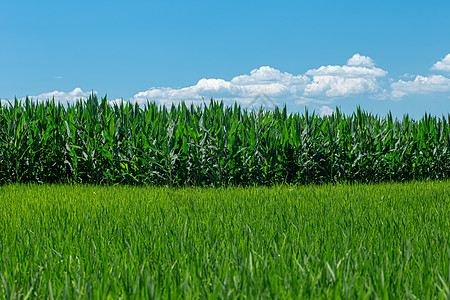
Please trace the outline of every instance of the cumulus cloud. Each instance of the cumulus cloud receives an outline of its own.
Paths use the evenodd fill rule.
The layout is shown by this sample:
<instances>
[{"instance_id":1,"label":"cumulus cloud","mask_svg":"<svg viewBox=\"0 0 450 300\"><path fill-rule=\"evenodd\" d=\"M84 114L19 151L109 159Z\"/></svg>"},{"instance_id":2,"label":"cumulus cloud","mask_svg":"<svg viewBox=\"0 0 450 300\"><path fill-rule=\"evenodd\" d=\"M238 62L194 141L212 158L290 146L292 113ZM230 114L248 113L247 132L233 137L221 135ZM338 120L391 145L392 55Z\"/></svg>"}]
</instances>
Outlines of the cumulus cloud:
<instances>
[{"instance_id":1,"label":"cumulus cloud","mask_svg":"<svg viewBox=\"0 0 450 300\"><path fill-rule=\"evenodd\" d=\"M40 102L44 102L48 100L55 100L55 102L63 104L69 104L67 103L73 104L80 100L86 100L92 93L97 94L97 92L95 91L83 92L83 90L77 87L72 90L68 92L58 91L57 90L50 92L42 93L38 95L28 96L28 98L34 101ZM0 100L1 105L9 105L9 102L6 100ZM24 97L22 100L26 99Z\"/></svg>"},{"instance_id":2,"label":"cumulus cloud","mask_svg":"<svg viewBox=\"0 0 450 300\"><path fill-rule=\"evenodd\" d=\"M350 66L358 66L369 67L373 67L375 64L371 58L367 56L363 56L358 53L356 54L355 54L347 61L347 65Z\"/></svg>"},{"instance_id":3,"label":"cumulus cloud","mask_svg":"<svg viewBox=\"0 0 450 300\"><path fill-rule=\"evenodd\" d=\"M131 101L141 103L148 101L155 101L161 104L170 104L182 101L191 102L199 102L205 99L213 98L223 100L230 103L236 101L242 104L252 104L258 99L278 105L285 103L304 103L317 100L322 101L367 93L375 93L381 91L378 78L386 76L387 72L374 66L373 60L369 57L356 54L347 61L347 65L329 65L310 70L303 74L296 75L281 71L268 66L264 66L253 70L248 74L236 76L229 81L221 79L202 79L195 85L178 89L165 87L161 88L153 88L135 94Z\"/></svg>"},{"instance_id":4,"label":"cumulus cloud","mask_svg":"<svg viewBox=\"0 0 450 300\"><path fill-rule=\"evenodd\" d=\"M77 87L73 90L69 92L56 91L56 90L52 92L43 93L36 96L30 96L29 98L40 102L54 99L56 103L57 102L64 103L62 104L70 103L72 104L81 99L85 99L89 97L92 93L96 94L96 91L88 92L83 92L82 89Z\"/></svg>"},{"instance_id":5,"label":"cumulus cloud","mask_svg":"<svg viewBox=\"0 0 450 300\"><path fill-rule=\"evenodd\" d=\"M348 64L343 66L335 65L322 66L319 68L306 71L306 75L313 76L312 82L307 85L304 92L305 96L311 97L316 96L322 96L333 98L339 98L352 96L360 94L382 92L378 79L387 75L387 71L375 67L372 58L356 54L346 62Z\"/></svg>"},{"instance_id":6,"label":"cumulus cloud","mask_svg":"<svg viewBox=\"0 0 450 300\"><path fill-rule=\"evenodd\" d=\"M202 78L194 85L181 88L155 87L137 93L131 98L127 100L133 103L144 104L148 101L158 103L162 105L169 105L183 101L187 103L200 103L211 98L222 100L229 105L236 102L248 107L255 107L264 106L268 108L277 105L293 105L304 104L313 102L317 104L329 104L337 98L342 98L362 94L374 94L380 91L378 79L385 76L387 72L374 66L373 60L369 57L355 54L348 60L346 65L329 65L309 70L305 73L296 75L267 66L263 66L253 70L248 74L238 75L228 81L220 78ZM70 92L55 91L31 97L42 101L54 98L57 102L72 103L77 100L87 98L91 92L83 92L79 87ZM125 100L119 99L108 101L112 104L119 104Z\"/></svg>"},{"instance_id":7,"label":"cumulus cloud","mask_svg":"<svg viewBox=\"0 0 450 300\"><path fill-rule=\"evenodd\" d=\"M338 76L352 78L368 78L381 77L386 76L387 72L381 69L373 67L350 66L344 65L345 66L333 65L326 66L322 66L317 69L308 70L305 75L320 76Z\"/></svg>"},{"instance_id":8,"label":"cumulus cloud","mask_svg":"<svg viewBox=\"0 0 450 300\"><path fill-rule=\"evenodd\" d=\"M338 76L330 76L325 75L321 76L314 76L313 82L308 85L305 90L305 95L310 97L315 96L319 96L324 95L328 97L347 97L368 92L375 92L379 90L379 86L375 78L349 78Z\"/></svg>"},{"instance_id":9,"label":"cumulus cloud","mask_svg":"<svg viewBox=\"0 0 450 300\"><path fill-rule=\"evenodd\" d=\"M258 69L252 70L249 75L246 74L237 76L228 81L221 79L202 79L195 85L179 89L167 88L152 88L146 91L137 93L130 101L140 103L144 103L147 101L155 101L161 104L177 103L182 100L188 102L198 102L212 98L223 100L230 103L236 101L245 104L250 104L259 99L263 102L272 101L276 106L284 102L296 100L301 97L307 84L310 80L309 76L301 75L295 75L277 70L267 66L263 66Z\"/></svg>"},{"instance_id":10,"label":"cumulus cloud","mask_svg":"<svg viewBox=\"0 0 450 300\"><path fill-rule=\"evenodd\" d=\"M427 94L443 92L450 92L450 79L440 75L423 76L417 75L414 80L406 81L400 80L391 84L392 92L392 96L394 99L398 99L407 95L412 94Z\"/></svg>"},{"instance_id":11,"label":"cumulus cloud","mask_svg":"<svg viewBox=\"0 0 450 300\"><path fill-rule=\"evenodd\" d=\"M450 91L450 78L440 75L421 76L421 75L414 76L407 74L410 76L402 76L405 78L415 78L410 80L400 80L391 83L391 99L398 100L408 95L415 94L427 94L444 93ZM447 54L443 59L435 63L429 70L444 71L450 71L450 54Z\"/></svg>"},{"instance_id":12,"label":"cumulus cloud","mask_svg":"<svg viewBox=\"0 0 450 300\"><path fill-rule=\"evenodd\" d=\"M263 66L253 70L249 73L236 76L230 80L215 78L202 78L194 85L181 88L161 87L153 87L147 90L139 92L127 100L120 99L110 100L109 104L120 104L125 101L133 103L144 104L148 101L166 105L176 104L184 100L188 104L199 104L212 98L223 101L227 104L233 104L235 101L247 107L258 107L262 105L268 108L277 105L287 104L293 108L299 105L314 104L323 115L331 114L334 110L327 106L337 100L357 96L369 97L373 99L383 99L398 100L405 96L412 94L428 94L450 91L450 79L440 75L425 76L405 74L397 81L391 78L387 78L387 71L377 67L371 58L357 53L348 59L345 65L324 65L297 75L281 71L268 66ZM86 99L92 92L83 92L80 88L76 88L69 92L55 91L31 97L43 101L53 98L57 101L65 103L73 103L80 99ZM432 70L450 71L450 53L443 59L435 63ZM2 104L7 103L3 99Z\"/></svg>"},{"instance_id":13,"label":"cumulus cloud","mask_svg":"<svg viewBox=\"0 0 450 300\"><path fill-rule=\"evenodd\" d=\"M447 54L443 59L435 63L431 68L431 70L445 71L450 72L450 54Z\"/></svg>"}]
</instances>

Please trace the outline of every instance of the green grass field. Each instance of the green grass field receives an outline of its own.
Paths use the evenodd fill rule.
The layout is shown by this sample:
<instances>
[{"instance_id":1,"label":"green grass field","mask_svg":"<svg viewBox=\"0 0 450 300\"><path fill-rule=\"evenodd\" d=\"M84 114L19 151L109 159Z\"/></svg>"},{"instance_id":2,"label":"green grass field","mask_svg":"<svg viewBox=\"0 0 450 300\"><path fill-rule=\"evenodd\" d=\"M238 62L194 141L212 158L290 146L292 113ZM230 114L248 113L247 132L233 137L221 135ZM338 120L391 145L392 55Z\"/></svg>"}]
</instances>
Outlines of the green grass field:
<instances>
[{"instance_id":1,"label":"green grass field","mask_svg":"<svg viewBox=\"0 0 450 300\"><path fill-rule=\"evenodd\" d=\"M0 187L0 296L4 298L142 298L147 297L178 298L450 298L450 250L449 243L450 221L450 182L421 182L367 185L347 185L205 188L115 187L64 185L8 185Z\"/></svg>"}]
</instances>

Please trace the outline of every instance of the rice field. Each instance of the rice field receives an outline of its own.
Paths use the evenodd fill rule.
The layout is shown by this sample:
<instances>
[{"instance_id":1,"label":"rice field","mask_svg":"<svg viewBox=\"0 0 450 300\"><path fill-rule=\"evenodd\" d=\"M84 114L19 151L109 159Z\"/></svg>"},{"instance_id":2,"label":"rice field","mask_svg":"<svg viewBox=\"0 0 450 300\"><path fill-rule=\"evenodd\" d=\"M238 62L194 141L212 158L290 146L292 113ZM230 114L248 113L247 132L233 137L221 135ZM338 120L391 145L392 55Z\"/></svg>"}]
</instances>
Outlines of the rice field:
<instances>
[{"instance_id":1,"label":"rice field","mask_svg":"<svg viewBox=\"0 0 450 300\"><path fill-rule=\"evenodd\" d=\"M409 298L450 298L450 272L450 182L445 180L400 183L358 184L291 185L203 188L198 187L110 186L68 184L64 185L10 184L0 186L0 297L8 299L68 299L217 298L284 298L305 299L336 298Z\"/></svg>"}]
</instances>

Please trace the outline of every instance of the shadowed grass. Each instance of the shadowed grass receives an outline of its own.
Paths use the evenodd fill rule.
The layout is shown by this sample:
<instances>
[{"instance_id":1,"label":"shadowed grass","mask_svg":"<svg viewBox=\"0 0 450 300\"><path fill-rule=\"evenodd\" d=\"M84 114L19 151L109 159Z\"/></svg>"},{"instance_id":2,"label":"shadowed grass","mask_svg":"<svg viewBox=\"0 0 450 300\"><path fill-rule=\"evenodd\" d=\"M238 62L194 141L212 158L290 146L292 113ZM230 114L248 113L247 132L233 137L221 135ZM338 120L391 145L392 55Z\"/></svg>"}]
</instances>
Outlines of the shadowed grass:
<instances>
[{"instance_id":1,"label":"shadowed grass","mask_svg":"<svg viewBox=\"0 0 450 300\"><path fill-rule=\"evenodd\" d=\"M263 298L415 298L446 298L450 296L450 249L449 244L450 182L413 182L401 184L252 187L248 188L187 188L183 189L121 186L115 187L52 185L13 185L0 187L0 296L7 298L96 298L117 297L222 298L246 297Z\"/></svg>"}]
</instances>

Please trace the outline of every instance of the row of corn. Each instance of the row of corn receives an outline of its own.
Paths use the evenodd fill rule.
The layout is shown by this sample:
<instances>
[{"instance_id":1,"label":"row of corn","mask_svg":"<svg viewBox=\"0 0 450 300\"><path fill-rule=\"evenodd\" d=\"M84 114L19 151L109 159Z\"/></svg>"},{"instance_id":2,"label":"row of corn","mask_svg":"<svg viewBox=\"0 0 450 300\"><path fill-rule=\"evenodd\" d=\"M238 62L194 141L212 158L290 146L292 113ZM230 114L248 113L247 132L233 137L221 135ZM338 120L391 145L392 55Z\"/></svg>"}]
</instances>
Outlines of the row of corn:
<instances>
[{"instance_id":1,"label":"row of corn","mask_svg":"<svg viewBox=\"0 0 450 300\"><path fill-rule=\"evenodd\" d=\"M434 117L427 115L416 121L406 115L401 119L394 118L391 114L381 117L357 109L352 115L344 115L338 109L333 115L323 117L309 112L288 114L286 108L269 111L246 110L236 104L230 107L212 100L202 106L179 104L170 108L149 102L143 107L126 103L110 105L106 98L99 99L93 94L87 100L64 106L54 101L36 102L27 99L0 106L0 183L31 182L43 183L140 184L179 186L208 186L288 183L303 184L338 182L369 182L441 179L450 178L450 116Z\"/></svg>"}]
</instances>

